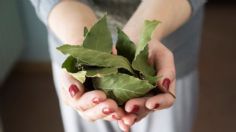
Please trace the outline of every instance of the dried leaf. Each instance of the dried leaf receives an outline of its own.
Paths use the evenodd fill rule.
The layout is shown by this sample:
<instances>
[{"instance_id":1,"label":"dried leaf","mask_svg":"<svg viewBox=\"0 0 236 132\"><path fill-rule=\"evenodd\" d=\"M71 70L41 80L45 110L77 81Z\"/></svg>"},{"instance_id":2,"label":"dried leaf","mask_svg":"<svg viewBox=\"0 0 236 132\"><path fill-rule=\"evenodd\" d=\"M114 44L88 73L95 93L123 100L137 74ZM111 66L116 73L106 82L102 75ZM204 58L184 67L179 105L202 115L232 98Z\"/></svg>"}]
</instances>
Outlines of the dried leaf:
<instances>
[{"instance_id":1,"label":"dried leaf","mask_svg":"<svg viewBox=\"0 0 236 132\"><path fill-rule=\"evenodd\" d=\"M84 37L86 36L88 32L88 28L86 27L84 27L84 35L83 33Z\"/></svg>"},{"instance_id":2,"label":"dried leaf","mask_svg":"<svg viewBox=\"0 0 236 132\"><path fill-rule=\"evenodd\" d=\"M142 31L139 42L138 42L136 51L135 56L136 57L145 47L151 39L151 36L156 27L160 22L161 21L153 20L154 21L145 20L144 25L143 31Z\"/></svg>"},{"instance_id":3,"label":"dried leaf","mask_svg":"<svg viewBox=\"0 0 236 132\"><path fill-rule=\"evenodd\" d=\"M135 57L135 58L132 63L132 67L136 70L138 71L145 76L155 76L155 69L149 64L148 63L148 43L151 39L151 36L153 32L156 27L160 22L155 20L151 21L146 20L144 26L143 33L142 31L141 37L136 50Z\"/></svg>"},{"instance_id":4,"label":"dried leaf","mask_svg":"<svg viewBox=\"0 0 236 132\"><path fill-rule=\"evenodd\" d=\"M135 45L123 31L119 28L117 28L118 39L116 44L117 54L122 56L126 58L131 62L133 61L135 55L135 51L136 49Z\"/></svg>"},{"instance_id":5,"label":"dried leaf","mask_svg":"<svg viewBox=\"0 0 236 132\"><path fill-rule=\"evenodd\" d=\"M69 73L70 75L74 77L74 78L82 83L84 83L86 78L85 74L86 76L86 71L80 71L76 73Z\"/></svg>"},{"instance_id":6,"label":"dried leaf","mask_svg":"<svg viewBox=\"0 0 236 132\"><path fill-rule=\"evenodd\" d=\"M118 74L114 74L106 76L100 78L96 78L94 81L94 85L98 88L104 90L107 95L108 93L108 96L113 96L113 99L115 96L116 101L121 105L127 101L127 100L138 97L142 97L152 89L155 87L149 83L148 82L148 81L138 79L138 78L126 74L116 73Z\"/></svg>"},{"instance_id":7,"label":"dried leaf","mask_svg":"<svg viewBox=\"0 0 236 132\"><path fill-rule=\"evenodd\" d=\"M62 67L63 68L65 68L67 72L74 73L75 73L79 71L76 65L77 65L77 59L71 56L67 57L67 59L63 62Z\"/></svg>"},{"instance_id":8,"label":"dried leaf","mask_svg":"<svg viewBox=\"0 0 236 132\"><path fill-rule=\"evenodd\" d=\"M91 69L86 68L83 70L87 71L86 76L87 77L101 77L106 76L112 74L116 74L118 72L117 68L104 68L98 67L100 68L89 68Z\"/></svg>"},{"instance_id":9,"label":"dried leaf","mask_svg":"<svg viewBox=\"0 0 236 132\"><path fill-rule=\"evenodd\" d=\"M107 24L107 20L105 15L103 18L102 18L94 25L93 26L87 34L86 32L85 40L83 42L83 47L90 49L96 50L99 51L111 53L112 47L112 39L111 34L109 30Z\"/></svg>"},{"instance_id":10,"label":"dried leaf","mask_svg":"<svg viewBox=\"0 0 236 132\"><path fill-rule=\"evenodd\" d=\"M93 66L106 67L121 68L128 70L130 73L134 74L133 69L132 71L131 65L127 59L121 56L109 54L109 53L102 52L94 50L84 48L78 45L74 46L75 45L64 45L57 48L57 49L61 51L62 53L71 55L72 56L88 64Z\"/></svg>"}]
</instances>

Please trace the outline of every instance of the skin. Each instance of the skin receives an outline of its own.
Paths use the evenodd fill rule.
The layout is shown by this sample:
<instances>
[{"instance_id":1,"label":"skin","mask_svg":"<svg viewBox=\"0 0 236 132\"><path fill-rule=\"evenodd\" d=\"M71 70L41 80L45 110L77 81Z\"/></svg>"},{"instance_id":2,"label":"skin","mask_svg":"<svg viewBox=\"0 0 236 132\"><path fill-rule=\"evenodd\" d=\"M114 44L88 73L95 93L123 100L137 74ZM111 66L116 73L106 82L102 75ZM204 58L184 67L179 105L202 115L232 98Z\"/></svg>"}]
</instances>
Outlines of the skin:
<instances>
[{"instance_id":1,"label":"skin","mask_svg":"<svg viewBox=\"0 0 236 132\"><path fill-rule=\"evenodd\" d=\"M73 78L63 71L61 72L62 92L62 96L67 104L76 110L84 118L91 121L95 121L99 119L103 119L111 121L115 119L112 116L117 120L118 124L123 131L129 131L130 127L136 122L144 118L146 115L155 110L159 110L168 108L172 106L175 100L169 92L173 93L175 96L175 85L176 81L174 60L173 53L161 43L162 39L177 29L187 21L191 14L191 9L187 0L143 0L135 12L124 27L123 30L136 44L139 40L139 36L143 25L144 20L161 20L162 22L155 31L149 44L149 59L147 60L150 64L154 65L157 70L157 74L162 76L161 80L157 82L158 85L164 93L152 97L138 98L129 100L125 105L125 111L118 107L115 101L107 98L104 92L97 90L84 93L84 86ZM76 44L81 44L83 40L83 30L85 26L89 28L96 22L97 18L96 18L92 9L76 0L62 0L62 2L55 6L49 16L48 23L50 28L55 34L59 38L65 43ZM79 90L74 96L71 96L69 92L69 88L72 84L77 86ZM169 91L163 85L164 79L170 79ZM114 111L109 114L102 113L103 109L108 109ZM131 112L136 104L139 108L139 110L135 112ZM96 97L99 101L95 104L92 100ZM159 108L154 109L155 104L159 104ZM114 53L115 49L113 49Z\"/></svg>"}]
</instances>

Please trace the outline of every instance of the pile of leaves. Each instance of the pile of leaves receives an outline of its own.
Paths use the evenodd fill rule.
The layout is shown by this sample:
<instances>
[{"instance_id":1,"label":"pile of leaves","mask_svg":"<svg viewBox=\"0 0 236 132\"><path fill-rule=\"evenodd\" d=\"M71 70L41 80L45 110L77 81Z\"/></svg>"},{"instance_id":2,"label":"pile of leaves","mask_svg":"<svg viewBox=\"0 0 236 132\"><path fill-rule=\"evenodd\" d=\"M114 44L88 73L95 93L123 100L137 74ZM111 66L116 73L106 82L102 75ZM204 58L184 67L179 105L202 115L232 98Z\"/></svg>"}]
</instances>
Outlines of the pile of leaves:
<instances>
[{"instance_id":1,"label":"pile of leaves","mask_svg":"<svg viewBox=\"0 0 236 132\"><path fill-rule=\"evenodd\" d=\"M104 91L108 97L114 99L119 105L123 105L127 100L134 98L146 96L156 87L156 81L159 79L156 76L156 72L153 66L149 65L147 61L148 59L148 43L151 39L151 35L156 27L160 22L155 20L151 21L147 20L144 22L144 26L140 38L140 40L136 46L129 38L121 29L117 28L117 41L116 43L117 55L112 55L112 45L113 43L110 31L109 31L107 23L106 16L103 16L89 31L85 26L84 31L84 36L85 38L82 45L72 45L66 44L59 47L57 49L66 55L69 55L62 65L62 68L65 68L67 72L82 83L86 84L90 84L90 89L99 89Z\"/></svg>"}]
</instances>

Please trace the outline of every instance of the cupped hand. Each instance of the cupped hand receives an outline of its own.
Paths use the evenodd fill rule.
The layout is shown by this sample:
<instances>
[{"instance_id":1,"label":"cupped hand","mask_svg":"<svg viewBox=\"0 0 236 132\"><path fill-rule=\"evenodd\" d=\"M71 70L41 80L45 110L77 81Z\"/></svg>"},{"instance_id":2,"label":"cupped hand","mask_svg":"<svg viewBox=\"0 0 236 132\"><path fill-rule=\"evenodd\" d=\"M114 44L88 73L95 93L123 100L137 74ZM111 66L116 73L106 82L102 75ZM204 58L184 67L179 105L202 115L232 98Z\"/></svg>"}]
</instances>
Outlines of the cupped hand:
<instances>
[{"instance_id":1,"label":"cupped hand","mask_svg":"<svg viewBox=\"0 0 236 132\"><path fill-rule=\"evenodd\" d=\"M95 121L99 119L109 120L110 121L115 120L119 120L124 115L124 111L120 108L119 108L117 104L114 100L110 99L108 99L103 91L97 90L90 91L86 92L84 86L78 81L64 71L62 71L62 83L63 87L62 92L62 96L65 103L70 106L77 111L80 115L80 116L89 121Z\"/></svg>"},{"instance_id":2,"label":"cupped hand","mask_svg":"<svg viewBox=\"0 0 236 132\"><path fill-rule=\"evenodd\" d=\"M161 76L161 78L157 83L157 87L155 88L159 88L163 93L154 96L148 97L137 98L129 100L125 105L125 111L130 114L126 115L121 119L123 120L119 120L118 123L121 129L125 131L128 131L133 124L138 121L142 119L151 112L156 111L154 110L159 110L168 108L172 106L175 100L175 83L176 83L174 59L173 53L167 48L158 40L156 39L152 39L149 43L149 54L148 61L150 64L155 66L157 72L157 76Z\"/></svg>"}]
</instances>

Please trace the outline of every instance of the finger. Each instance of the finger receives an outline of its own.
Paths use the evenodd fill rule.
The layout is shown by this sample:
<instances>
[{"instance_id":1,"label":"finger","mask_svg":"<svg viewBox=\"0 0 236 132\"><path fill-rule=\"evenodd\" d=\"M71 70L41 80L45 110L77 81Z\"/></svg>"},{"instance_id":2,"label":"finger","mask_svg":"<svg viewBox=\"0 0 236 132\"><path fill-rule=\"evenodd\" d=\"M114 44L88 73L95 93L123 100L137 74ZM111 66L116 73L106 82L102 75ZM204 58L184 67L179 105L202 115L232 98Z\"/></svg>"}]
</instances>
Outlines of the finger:
<instances>
[{"instance_id":1,"label":"finger","mask_svg":"<svg viewBox=\"0 0 236 132\"><path fill-rule=\"evenodd\" d=\"M71 98L72 101L75 101L80 98L80 96L84 93L84 89L83 84L82 84L77 80L75 79L67 73L65 72L67 71L62 71L62 80L61 80L63 84L62 84L64 89L66 89L63 91L67 91L66 94L68 94Z\"/></svg>"},{"instance_id":2,"label":"finger","mask_svg":"<svg viewBox=\"0 0 236 132\"><path fill-rule=\"evenodd\" d=\"M102 102L94 107L83 112L84 115L87 116L90 121L94 121L105 117L115 112L118 107L115 101L111 100L112 99L108 99L106 100L103 102Z\"/></svg>"},{"instance_id":3,"label":"finger","mask_svg":"<svg viewBox=\"0 0 236 132\"><path fill-rule=\"evenodd\" d=\"M61 89L60 90L60 99L62 99L62 101L63 101L65 105L71 105L70 101L69 101L71 97L70 97L68 93L67 95L67 91L63 88Z\"/></svg>"},{"instance_id":4,"label":"finger","mask_svg":"<svg viewBox=\"0 0 236 132\"><path fill-rule=\"evenodd\" d=\"M159 94L153 97L150 97L146 102L146 107L151 110L157 110L157 109L159 110L171 107L173 104L175 100L171 94L167 93L161 93L163 94Z\"/></svg>"},{"instance_id":5,"label":"finger","mask_svg":"<svg viewBox=\"0 0 236 132\"><path fill-rule=\"evenodd\" d=\"M115 45L113 45L112 48L112 54L117 55L117 50Z\"/></svg>"},{"instance_id":6,"label":"finger","mask_svg":"<svg viewBox=\"0 0 236 132\"><path fill-rule=\"evenodd\" d=\"M120 120L125 114L124 110L122 108L118 108L115 112L105 117L104 116L104 120L112 121L115 120Z\"/></svg>"},{"instance_id":7,"label":"finger","mask_svg":"<svg viewBox=\"0 0 236 132\"><path fill-rule=\"evenodd\" d=\"M161 77L157 84L162 91L166 92L170 90L170 86L171 84L175 79L176 78L175 71L174 57L172 52L161 43L159 41L153 40L152 39L150 46L149 45L149 50L150 54L149 55L151 59L149 59L154 61L152 62L155 66L157 71L157 76ZM173 88L175 88L174 86Z\"/></svg>"},{"instance_id":8,"label":"finger","mask_svg":"<svg viewBox=\"0 0 236 132\"><path fill-rule=\"evenodd\" d=\"M105 93L100 90L96 90L88 92L87 92L83 94L77 102L76 107L80 110L84 111L88 109L92 108L98 104L106 100L106 96Z\"/></svg>"},{"instance_id":9,"label":"finger","mask_svg":"<svg viewBox=\"0 0 236 132\"><path fill-rule=\"evenodd\" d=\"M126 101L125 107L125 111L129 113L135 114L137 115L137 119L134 121L138 121L140 120L150 112L150 110L146 108L145 103L148 98L149 97L145 97L141 98L136 98L132 99L127 102ZM133 123L135 122L131 123L131 124L135 124Z\"/></svg>"},{"instance_id":10,"label":"finger","mask_svg":"<svg viewBox=\"0 0 236 132\"><path fill-rule=\"evenodd\" d=\"M117 122L120 129L125 132L129 132L130 126L123 124L125 123L121 120L117 120L119 121Z\"/></svg>"},{"instance_id":11,"label":"finger","mask_svg":"<svg viewBox=\"0 0 236 132\"><path fill-rule=\"evenodd\" d=\"M135 123L137 119L137 115L135 114L127 114L126 116L122 117L122 120L124 124L130 126L130 127Z\"/></svg>"},{"instance_id":12,"label":"finger","mask_svg":"<svg viewBox=\"0 0 236 132\"><path fill-rule=\"evenodd\" d=\"M144 98L136 98L128 100L125 105L125 111L129 113L133 113L136 114L142 112L146 110L145 106L145 102L147 99L147 97L142 97Z\"/></svg>"}]
</instances>

